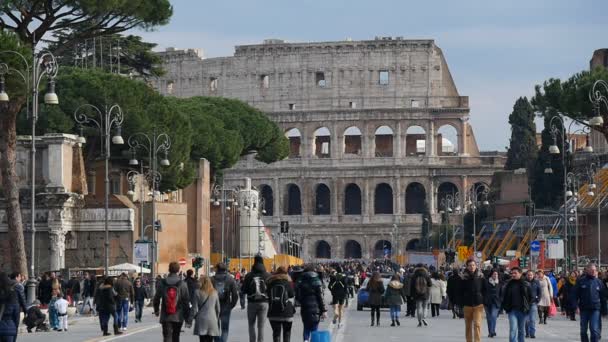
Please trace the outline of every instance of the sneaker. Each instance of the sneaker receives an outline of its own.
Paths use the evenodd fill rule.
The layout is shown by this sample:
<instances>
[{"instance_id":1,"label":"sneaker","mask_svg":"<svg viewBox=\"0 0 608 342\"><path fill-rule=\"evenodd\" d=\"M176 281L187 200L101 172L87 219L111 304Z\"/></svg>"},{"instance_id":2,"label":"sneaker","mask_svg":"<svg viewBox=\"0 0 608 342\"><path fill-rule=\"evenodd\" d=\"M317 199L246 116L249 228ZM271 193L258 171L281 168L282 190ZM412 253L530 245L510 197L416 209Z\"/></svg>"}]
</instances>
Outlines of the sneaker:
<instances>
[{"instance_id":1,"label":"sneaker","mask_svg":"<svg viewBox=\"0 0 608 342\"><path fill-rule=\"evenodd\" d=\"M337 318L334 318L332 321L333 324L336 324L337 322Z\"/></svg>"},{"instance_id":2,"label":"sneaker","mask_svg":"<svg viewBox=\"0 0 608 342\"><path fill-rule=\"evenodd\" d=\"M422 321L424 325L424 326L428 326L428 322L427 324L426 320L423 319Z\"/></svg>"}]
</instances>

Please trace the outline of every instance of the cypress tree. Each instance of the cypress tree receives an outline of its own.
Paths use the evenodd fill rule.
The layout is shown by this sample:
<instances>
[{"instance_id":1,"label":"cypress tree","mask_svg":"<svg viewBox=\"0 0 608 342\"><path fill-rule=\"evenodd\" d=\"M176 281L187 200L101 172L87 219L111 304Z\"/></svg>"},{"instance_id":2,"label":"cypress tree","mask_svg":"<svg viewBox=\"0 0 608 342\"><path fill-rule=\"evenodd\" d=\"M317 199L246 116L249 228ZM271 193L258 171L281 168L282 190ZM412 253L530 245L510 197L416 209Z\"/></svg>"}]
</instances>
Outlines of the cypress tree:
<instances>
[{"instance_id":1,"label":"cypress tree","mask_svg":"<svg viewBox=\"0 0 608 342\"><path fill-rule=\"evenodd\" d=\"M526 97L519 97L513 106L513 110L509 117L509 122L511 126L511 133L510 144L507 155L507 160L505 166L505 170L513 170L521 168L526 168L529 176L533 173L534 166L538 153L536 143L536 127L534 121L535 113L530 103Z\"/></svg>"}]
</instances>

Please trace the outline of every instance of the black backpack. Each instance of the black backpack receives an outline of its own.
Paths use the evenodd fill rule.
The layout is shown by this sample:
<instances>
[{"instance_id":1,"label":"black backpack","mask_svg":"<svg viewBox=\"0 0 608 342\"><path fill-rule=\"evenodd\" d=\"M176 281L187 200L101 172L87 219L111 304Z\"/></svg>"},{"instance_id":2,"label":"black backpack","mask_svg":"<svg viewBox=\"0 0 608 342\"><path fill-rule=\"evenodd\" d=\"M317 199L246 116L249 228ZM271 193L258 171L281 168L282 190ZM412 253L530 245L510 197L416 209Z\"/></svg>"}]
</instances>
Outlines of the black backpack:
<instances>
[{"instance_id":1,"label":"black backpack","mask_svg":"<svg viewBox=\"0 0 608 342\"><path fill-rule=\"evenodd\" d=\"M278 284L272 286L270 290L270 312L284 312L288 305L288 291L285 284Z\"/></svg>"}]
</instances>

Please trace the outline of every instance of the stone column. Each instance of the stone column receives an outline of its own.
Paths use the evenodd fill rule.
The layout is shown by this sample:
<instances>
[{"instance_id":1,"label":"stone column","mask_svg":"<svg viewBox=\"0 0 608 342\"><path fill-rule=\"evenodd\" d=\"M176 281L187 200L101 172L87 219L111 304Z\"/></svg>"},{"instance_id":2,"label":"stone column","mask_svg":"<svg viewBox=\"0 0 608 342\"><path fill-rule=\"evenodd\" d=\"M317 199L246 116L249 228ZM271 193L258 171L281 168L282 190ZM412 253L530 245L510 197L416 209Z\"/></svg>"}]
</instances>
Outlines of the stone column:
<instances>
[{"instance_id":1,"label":"stone column","mask_svg":"<svg viewBox=\"0 0 608 342\"><path fill-rule=\"evenodd\" d=\"M50 250L49 255L50 270L57 271L65 268L65 232L61 230L50 230L49 233L49 238L50 242L49 249Z\"/></svg>"},{"instance_id":2,"label":"stone column","mask_svg":"<svg viewBox=\"0 0 608 342\"><path fill-rule=\"evenodd\" d=\"M334 241L334 245L332 248L331 258L343 258L344 256L342 249L341 242L341 240L339 236L336 236L331 239Z\"/></svg>"},{"instance_id":3,"label":"stone column","mask_svg":"<svg viewBox=\"0 0 608 342\"><path fill-rule=\"evenodd\" d=\"M401 189L401 179L398 175L397 177L396 175L394 183L395 189L393 190L394 206L395 206L393 212L397 215L401 215L405 214L405 213L402 202ZM399 219L395 220L396 221Z\"/></svg>"},{"instance_id":4,"label":"stone column","mask_svg":"<svg viewBox=\"0 0 608 342\"><path fill-rule=\"evenodd\" d=\"M403 134L402 122L398 120L396 127L395 134L394 132L393 149L393 157L396 158L402 158L405 156L404 149L405 151L404 143L404 139L405 141Z\"/></svg>"},{"instance_id":5,"label":"stone column","mask_svg":"<svg viewBox=\"0 0 608 342\"><path fill-rule=\"evenodd\" d=\"M467 144L467 134L468 126L466 118L461 118L461 124L460 135L458 136L459 146L459 154L464 155L464 156L468 155Z\"/></svg>"},{"instance_id":6,"label":"stone column","mask_svg":"<svg viewBox=\"0 0 608 342\"><path fill-rule=\"evenodd\" d=\"M364 182L364 192L362 198L362 202L363 200L362 206L363 222L367 223L368 222L370 221L370 218L373 214L373 208L372 204L373 200L373 191L371 190L371 186L368 178L366 178Z\"/></svg>"},{"instance_id":7,"label":"stone column","mask_svg":"<svg viewBox=\"0 0 608 342\"><path fill-rule=\"evenodd\" d=\"M432 157L436 156L435 132L434 121L430 120L429 119L429 124L427 128L427 137L426 141L425 152L426 156Z\"/></svg>"},{"instance_id":8,"label":"stone column","mask_svg":"<svg viewBox=\"0 0 608 342\"><path fill-rule=\"evenodd\" d=\"M273 215L274 217L278 217L280 222L281 215L282 216L283 215L283 211L282 202L281 200L283 195L281 189L279 180L277 177L273 178L273 211L274 209Z\"/></svg>"},{"instance_id":9,"label":"stone column","mask_svg":"<svg viewBox=\"0 0 608 342\"><path fill-rule=\"evenodd\" d=\"M430 183L430 187L428 191L429 197L429 209L431 213L436 213L436 199L437 195L435 185L435 179L431 176Z\"/></svg>"},{"instance_id":10,"label":"stone column","mask_svg":"<svg viewBox=\"0 0 608 342\"><path fill-rule=\"evenodd\" d=\"M337 221L337 217L340 213L339 204L339 183L338 179L335 177L331 179L330 188L331 194L330 211L331 219L334 223L335 222Z\"/></svg>"}]
</instances>

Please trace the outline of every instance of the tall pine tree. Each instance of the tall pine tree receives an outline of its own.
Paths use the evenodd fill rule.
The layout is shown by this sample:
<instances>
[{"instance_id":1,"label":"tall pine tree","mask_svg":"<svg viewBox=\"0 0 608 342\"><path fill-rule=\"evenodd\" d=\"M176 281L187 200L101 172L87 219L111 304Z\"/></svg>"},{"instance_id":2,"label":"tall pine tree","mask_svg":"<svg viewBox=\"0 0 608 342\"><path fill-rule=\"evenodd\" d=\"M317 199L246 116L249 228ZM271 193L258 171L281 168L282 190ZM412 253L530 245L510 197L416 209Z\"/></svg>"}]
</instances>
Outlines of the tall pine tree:
<instances>
[{"instance_id":1,"label":"tall pine tree","mask_svg":"<svg viewBox=\"0 0 608 342\"><path fill-rule=\"evenodd\" d=\"M509 117L509 123L511 126L511 133L510 144L507 155L507 160L505 166L505 170L513 170L523 168L527 169L528 175L533 174L534 164L537 158L538 150L536 144L536 127L534 121L535 113L530 103L526 97L519 97L516 101L513 107L513 111Z\"/></svg>"}]
</instances>

